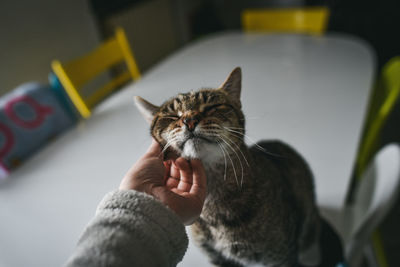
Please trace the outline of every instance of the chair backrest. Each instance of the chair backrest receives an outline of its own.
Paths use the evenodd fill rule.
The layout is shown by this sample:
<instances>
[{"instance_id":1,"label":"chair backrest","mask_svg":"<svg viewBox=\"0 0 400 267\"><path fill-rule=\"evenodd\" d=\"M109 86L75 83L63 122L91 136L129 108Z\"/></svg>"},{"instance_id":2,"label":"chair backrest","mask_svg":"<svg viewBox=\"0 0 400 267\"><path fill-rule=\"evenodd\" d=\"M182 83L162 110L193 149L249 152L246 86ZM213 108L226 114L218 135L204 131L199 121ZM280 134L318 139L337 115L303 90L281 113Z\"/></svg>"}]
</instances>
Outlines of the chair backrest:
<instances>
[{"instance_id":1,"label":"chair backrest","mask_svg":"<svg viewBox=\"0 0 400 267\"><path fill-rule=\"evenodd\" d=\"M351 211L350 218L344 218L352 220L348 225L350 229L349 239L346 245L346 257L351 266L360 259L362 252L369 240L373 232L380 224L394 204L400 192L400 147L396 144L389 144L380 150L363 174L362 179L355 191L355 196Z\"/></svg>"},{"instance_id":2,"label":"chair backrest","mask_svg":"<svg viewBox=\"0 0 400 267\"><path fill-rule=\"evenodd\" d=\"M140 78L140 73L131 50L123 28L116 28L115 36L105 41L94 50L84 56L66 63L62 63L58 60L54 60L51 65L54 72L60 81L71 101L84 119L91 115L91 109L114 90L133 78L135 80ZM126 62L127 71L123 72L101 87L95 90L88 95L84 94L83 87L96 77L102 74L110 68L122 62Z\"/></svg>"},{"instance_id":3,"label":"chair backrest","mask_svg":"<svg viewBox=\"0 0 400 267\"><path fill-rule=\"evenodd\" d=\"M372 158L378 146L381 132L385 122L392 111L400 95L400 55L391 59L383 68L381 76L373 93L370 101L369 110L364 129L364 131L356 161L355 179L359 179L365 170L368 163Z\"/></svg>"},{"instance_id":4,"label":"chair backrest","mask_svg":"<svg viewBox=\"0 0 400 267\"><path fill-rule=\"evenodd\" d=\"M320 34L325 33L329 15L329 9L325 7L310 7L308 8L282 8L260 9L247 9L243 11L241 17L243 30L247 32L255 31L262 32L288 32L295 33Z\"/></svg>"}]
</instances>

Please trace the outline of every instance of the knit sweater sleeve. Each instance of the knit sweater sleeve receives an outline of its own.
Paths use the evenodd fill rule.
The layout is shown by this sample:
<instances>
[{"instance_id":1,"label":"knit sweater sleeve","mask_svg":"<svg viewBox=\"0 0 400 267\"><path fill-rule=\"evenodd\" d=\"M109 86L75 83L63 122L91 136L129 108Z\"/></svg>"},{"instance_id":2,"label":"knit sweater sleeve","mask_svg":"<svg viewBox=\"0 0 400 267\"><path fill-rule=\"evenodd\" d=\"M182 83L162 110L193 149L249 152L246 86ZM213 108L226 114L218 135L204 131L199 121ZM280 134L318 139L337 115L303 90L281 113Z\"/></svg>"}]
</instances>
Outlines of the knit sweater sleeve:
<instances>
[{"instance_id":1,"label":"knit sweater sleeve","mask_svg":"<svg viewBox=\"0 0 400 267\"><path fill-rule=\"evenodd\" d=\"M118 191L117 190L107 194L98 206L95 216L85 229L74 252L66 264L67 267L88 266L116 266L120 267L131 266L176 266L182 259L188 244L187 236L183 225L177 215L151 196L132 190Z\"/></svg>"}]
</instances>

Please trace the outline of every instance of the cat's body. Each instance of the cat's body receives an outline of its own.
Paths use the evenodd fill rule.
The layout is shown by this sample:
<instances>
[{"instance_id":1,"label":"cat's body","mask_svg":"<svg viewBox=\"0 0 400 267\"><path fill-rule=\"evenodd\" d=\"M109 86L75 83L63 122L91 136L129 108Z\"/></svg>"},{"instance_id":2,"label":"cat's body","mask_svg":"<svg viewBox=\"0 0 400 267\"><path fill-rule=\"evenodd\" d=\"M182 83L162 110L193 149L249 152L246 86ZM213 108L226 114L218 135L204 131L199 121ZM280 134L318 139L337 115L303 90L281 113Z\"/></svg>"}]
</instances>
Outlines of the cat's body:
<instances>
[{"instance_id":1,"label":"cat's body","mask_svg":"<svg viewBox=\"0 0 400 267\"><path fill-rule=\"evenodd\" d=\"M201 216L192 227L194 239L209 255L214 264L220 266L295 266L299 263L312 266L319 262L319 217L315 202L312 174L302 157L287 145L277 141L264 141L248 149L244 142L244 118L241 108L240 98L241 82L241 71L237 67L219 89L205 89L180 95L167 101L159 108L140 98L136 98L137 105L151 124L151 134L164 148L164 152L171 149L177 154L187 158L200 158L205 166L207 177L207 197Z\"/></svg>"},{"instance_id":2,"label":"cat's body","mask_svg":"<svg viewBox=\"0 0 400 267\"><path fill-rule=\"evenodd\" d=\"M224 164L218 163L214 166L206 165L208 180L208 196L200 218L192 227L193 237L200 246L208 252L216 265L227 266L236 264L246 266L257 263L267 266L296 266L301 245L303 249L311 248L314 244L316 236L312 236L318 233L318 215L314 209L313 185L310 171L300 156L288 146L278 141L267 141L258 143L264 150L256 146L250 148L242 147L242 151L247 158L249 165L244 165L245 172L242 185L238 188L232 166L227 168L227 182L213 176L224 177ZM312 221L308 223L308 229L303 229L303 223L307 217ZM233 159L235 166L240 166L238 159Z\"/></svg>"}]
</instances>

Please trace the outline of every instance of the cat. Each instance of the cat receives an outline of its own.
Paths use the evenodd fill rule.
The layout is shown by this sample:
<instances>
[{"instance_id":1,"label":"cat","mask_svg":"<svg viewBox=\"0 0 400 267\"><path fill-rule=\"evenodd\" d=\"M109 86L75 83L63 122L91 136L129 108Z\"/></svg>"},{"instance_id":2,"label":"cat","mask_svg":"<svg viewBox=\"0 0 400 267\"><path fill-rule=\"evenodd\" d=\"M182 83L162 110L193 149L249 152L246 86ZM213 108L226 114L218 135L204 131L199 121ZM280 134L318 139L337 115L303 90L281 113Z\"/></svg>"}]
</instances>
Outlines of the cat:
<instances>
[{"instance_id":1,"label":"cat","mask_svg":"<svg viewBox=\"0 0 400 267\"><path fill-rule=\"evenodd\" d=\"M320 218L315 202L313 176L304 159L293 149L281 141L262 141L248 148L245 143L245 119L241 107L241 70L238 66L231 73L223 84L218 89L206 88L178 95L168 100L160 106L154 105L140 97L135 97L136 105L151 126L151 134L163 148L163 152L171 151L187 159L197 158L201 159L206 170L208 194L200 217L191 227L194 240L209 256L212 263L217 266L297 266L301 264L307 266L317 266L320 257L319 246Z\"/></svg>"}]
</instances>

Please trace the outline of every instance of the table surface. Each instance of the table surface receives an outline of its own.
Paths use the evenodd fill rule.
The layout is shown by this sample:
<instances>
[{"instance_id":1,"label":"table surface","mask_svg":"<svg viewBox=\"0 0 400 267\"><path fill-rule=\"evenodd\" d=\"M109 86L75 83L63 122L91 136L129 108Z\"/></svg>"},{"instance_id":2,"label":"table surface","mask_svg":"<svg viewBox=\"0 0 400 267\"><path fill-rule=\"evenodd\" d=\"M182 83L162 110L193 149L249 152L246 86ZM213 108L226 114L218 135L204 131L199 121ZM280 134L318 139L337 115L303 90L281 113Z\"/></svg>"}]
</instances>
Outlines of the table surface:
<instances>
[{"instance_id":1,"label":"table surface","mask_svg":"<svg viewBox=\"0 0 400 267\"><path fill-rule=\"evenodd\" d=\"M247 119L247 133L252 140L269 139L280 139L294 146L308 161L315 175L317 197L319 205L337 208L342 205L350 178L370 89L374 76L374 56L369 46L360 40L346 35L329 35L317 37L300 35L258 34L246 34L231 32L215 35L198 41L172 55L145 74L141 80L119 92L100 105L92 117L55 140L13 173L0 187L0 266L60 266L71 253L84 227L92 216L98 203L105 193L118 187L120 180L127 170L147 148L150 143L148 125L133 105L133 95L139 95L158 105L176 93L204 87L218 87L234 67L241 66L243 74L242 95L243 109ZM191 245L181 266L203 266L204 260Z\"/></svg>"}]
</instances>

